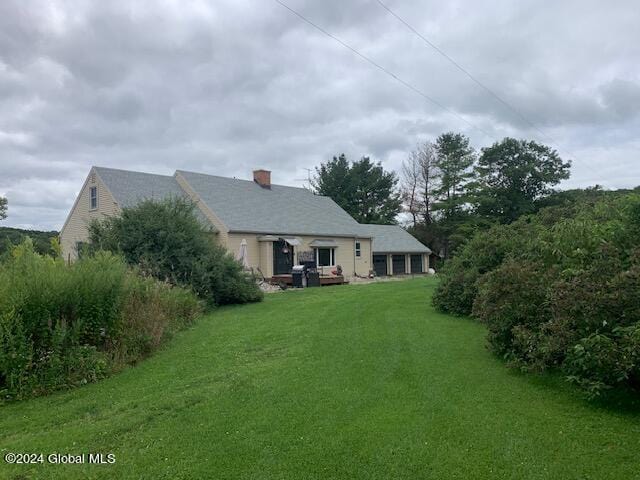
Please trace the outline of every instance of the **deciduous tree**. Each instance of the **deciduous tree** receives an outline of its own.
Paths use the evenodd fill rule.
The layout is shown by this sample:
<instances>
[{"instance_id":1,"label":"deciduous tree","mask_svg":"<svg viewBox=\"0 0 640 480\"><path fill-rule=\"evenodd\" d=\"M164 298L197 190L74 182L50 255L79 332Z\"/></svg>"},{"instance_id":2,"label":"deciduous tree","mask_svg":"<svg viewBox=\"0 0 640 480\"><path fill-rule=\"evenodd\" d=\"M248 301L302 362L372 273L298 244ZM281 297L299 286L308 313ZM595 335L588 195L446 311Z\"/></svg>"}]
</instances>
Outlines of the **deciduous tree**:
<instances>
[{"instance_id":1,"label":"deciduous tree","mask_svg":"<svg viewBox=\"0 0 640 480\"><path fill-rule=\"evenodd\" d=\"M563 161L554 149L531 141L506 138L483 150L475 170L478 178L477 188L475 194L476 212L482 216L492 218L504 223L510 223L522 215L534 211L536 201L553 191L552 187L564 179L569 178L571 163Z\"/></svg>"}]
</instances>

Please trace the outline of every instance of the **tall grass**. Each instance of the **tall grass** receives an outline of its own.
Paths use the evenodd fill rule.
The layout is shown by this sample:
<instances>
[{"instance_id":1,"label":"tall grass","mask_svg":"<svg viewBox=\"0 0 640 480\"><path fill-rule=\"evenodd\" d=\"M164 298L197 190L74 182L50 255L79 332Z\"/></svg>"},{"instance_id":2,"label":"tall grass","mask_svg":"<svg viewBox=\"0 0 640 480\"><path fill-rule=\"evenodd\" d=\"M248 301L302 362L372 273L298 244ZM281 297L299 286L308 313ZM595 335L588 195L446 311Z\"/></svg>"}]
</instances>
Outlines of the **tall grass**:
<instances>
[{"instance_id":1,"label":"tall grass","mask_svg":"<svg viewBox=\"0 0 640 480\"><path fill-rule=\"evenodd\" d=\"M133 363L153 351L175 331L191 323L201 310L201 304L190 291L171 287L149 278L144 278L129 269L121 258L112 254L101 252L68 266L61 260L35 253L31 242L27 240L14 248L0 265L0 395L3 400L29 397L98 380L128 363Z\"/></svg>"}]
</instances>

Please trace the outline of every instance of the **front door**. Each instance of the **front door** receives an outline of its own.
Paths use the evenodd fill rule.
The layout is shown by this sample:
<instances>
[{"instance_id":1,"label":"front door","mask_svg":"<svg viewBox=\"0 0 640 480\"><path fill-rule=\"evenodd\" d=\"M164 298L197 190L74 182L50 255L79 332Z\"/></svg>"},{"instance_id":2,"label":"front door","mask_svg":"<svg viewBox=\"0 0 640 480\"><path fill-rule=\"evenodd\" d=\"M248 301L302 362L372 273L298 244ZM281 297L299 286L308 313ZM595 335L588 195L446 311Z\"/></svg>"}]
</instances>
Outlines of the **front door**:
<instances>
[{"instance_id":1,"label":"front door","mask_svg":"<svg viewBox=\"0 0 640 480\"><path fill-rule=\"evenodd\" d=\"M291 274L293 265L293 247L282 240L273 242L274 275L287 274Z\"/></svg>"}]
</instances>

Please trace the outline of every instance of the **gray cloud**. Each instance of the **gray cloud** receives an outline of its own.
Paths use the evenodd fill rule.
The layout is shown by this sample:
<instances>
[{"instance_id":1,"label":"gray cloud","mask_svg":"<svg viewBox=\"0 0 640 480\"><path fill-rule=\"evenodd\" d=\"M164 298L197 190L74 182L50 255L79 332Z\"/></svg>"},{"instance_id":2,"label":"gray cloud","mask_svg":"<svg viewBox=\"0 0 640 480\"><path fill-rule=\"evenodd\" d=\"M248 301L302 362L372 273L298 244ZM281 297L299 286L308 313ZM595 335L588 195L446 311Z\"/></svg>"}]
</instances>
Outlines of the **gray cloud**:
<instances>
[{"instance_id":1,"label":"gray cloud","mask_svg":"<svg viewBox=\"0 0 640 480\"><path fill-rule=\"evenodd\" d=\"M8 196L11 207L5 225L59 229L91 164L170 174L178 168L246 178L254 167L272 168L274 181L299 186L308 169L342 151L352 158L368 155L395 170L415 144L450 129L468 133L477 149L494 141L408 90L273 2L225 1L179 1L149 2L33 1L10 0L0 3L0 193ZM569 187L600 183L612 189L640 184L640 170L637 165L640 100L640 14L633 0L610 3L578 0L541 5L533 0L513 3L506 0L435 2L403 2L387 0L390 6L560 144L563 156L575 156L573 177L564 185ZM545 141L543 136L486 93L408 31L373 0L311 2L287 0L292 7L498 139L510 135Z\"/></svg>"}]
</instances>

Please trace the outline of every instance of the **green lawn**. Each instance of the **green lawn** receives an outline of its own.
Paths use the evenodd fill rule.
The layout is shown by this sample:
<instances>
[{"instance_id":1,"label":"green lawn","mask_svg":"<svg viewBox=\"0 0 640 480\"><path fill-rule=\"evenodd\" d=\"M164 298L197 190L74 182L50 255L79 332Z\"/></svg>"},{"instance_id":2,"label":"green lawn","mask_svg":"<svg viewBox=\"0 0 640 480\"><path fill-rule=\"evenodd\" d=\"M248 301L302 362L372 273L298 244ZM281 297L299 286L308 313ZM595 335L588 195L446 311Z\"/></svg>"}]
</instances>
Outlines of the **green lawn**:
<instances>
[{"instance_id":1,"label":"green lawn","mask_svg":"<svg viewBox=\"0 0 640 480\"><path fill-rule=\"evenodd\" d=\"M640 479L640 411L631 404L614 408L588 402L559 378L522 375L508 369L485 349L484 327L470 320L438 314L429 305L434 279L292 291L267 296L265 303L220 309L178 336L156 356L107 380L72 391L0 407L0 449L5 452L116 453L116 465L63 465L9 466L0 459L0 478L118 478L171 479L229 478L282 479L369 478L498 479Z\"/></svg>"}]
</instances>

